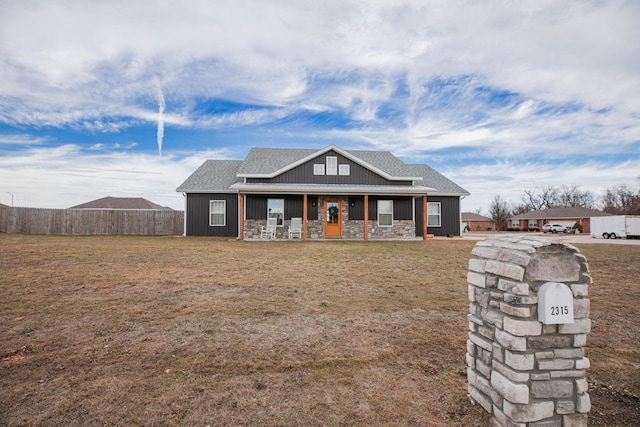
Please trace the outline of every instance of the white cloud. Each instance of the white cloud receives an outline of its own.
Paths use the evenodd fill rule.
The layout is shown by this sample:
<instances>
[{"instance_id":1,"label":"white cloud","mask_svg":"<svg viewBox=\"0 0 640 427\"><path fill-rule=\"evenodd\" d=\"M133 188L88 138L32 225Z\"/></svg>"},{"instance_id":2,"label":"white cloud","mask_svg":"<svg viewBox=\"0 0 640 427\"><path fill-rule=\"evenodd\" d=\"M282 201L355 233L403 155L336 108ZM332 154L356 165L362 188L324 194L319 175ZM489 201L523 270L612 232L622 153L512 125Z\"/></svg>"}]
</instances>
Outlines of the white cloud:
<instances>
[{"instance_id":1,"label":"white cloud","mask_svg":"<svg viewBox=\"0 0 640 427\"><path fill-rule=\"evenodd\" d=\"M65 208L103 197L109 196L122 197L143 197L161 205L183 210L183 197L174 190L198 167L208 158L230 158L235 154L228 150L204 151L192 153L185 157L166 155L162 157L146 154L134 154L123 151L113 150L97 152L86 152L76 145L69 144L53 148L41 147L32 148L15 154L5 153L0 159L0 179L2 192L0 197L9 196L7 192L13 193L15 206Z\"/></svg>"},{"instance_id":2,"label":"white cloud","mask_svg":"<svg viewBox=\"0 0 640 427\"><path fill-rule=\"evenodd\" d=\"M460 168L440 170L443 174L468 190L472 195L463 200L462 205L464 211L474 211L478 208L487 209L494 196L499 194L503 200L516 203L520 202L525 190L538 189L549 186L557 187L576 184L582 191L590 191L597 196L602 196L606 189L621 184L633 185L640 176L640 160L636 159L620 163L616 162L575 159L560 163L531 161L527 162L501 161L490 163L479 163Z\"/></svg>"},{"instance_id":3,"label":"white cloud","mask_svg":"<svg viewBox=\"0 0 640 427\"><path fill-rule=\"evenodd\" d=\"M39 137L26 134L0 134L0 144L11 145L40 145L46 143L49 139L45 137Z\"/></svg>"},{"instance_id":4,"label":"white cloud","mask_svg":"<svg viewBox=\"0 0 640 427\"><path fill-rule=\"evenodd\" d=\"M52 128L93 133L122 133L139 124L157 124L156 141L160 152L170 128L219 131L277 123L309 113L334 113L350 124L301 130L318 138L338 138L353 145L389 150L416 160L482 158L478 183L460 174L461 184L480 196L497 181L506 192L520 193L520 181L545 182L553 178L597 184L632 177L637 154L622 166L604 162L588 167L574 161L582 155L632 153L640 140L640 39L640 2L630 0L557 2L553 0L500 1L330 0L319 2L238 0L234 2L114 0L109 2L36 0L27 2L3 2L0 18L0 123L17 128ZM41 182L40 175L66 189L67 182L54 179L57 173L67 178L70 187L85 188L66 169L65 156L92 166L102 180L92 181L98 189L118 189L104 185L118 182L124 192L140 190L132 176L122 172L127 164L140 176L157 176L157 188L164 188L176 165L176 147L165 141L166 158L152 160L141 154L116 154L111 144L96 142L89 155L78 146L53 147L58 138L25 135L12 131L0 138L0 145L30 147L25 152L11 152L0 159L19 179L3 175L11 185ZM213 99L252 107L209 112L202 105ZM545 155L566 160L563 169L544 165ZM121 172L108 174L96 166L106 162ZM148 175L132 159L152 166ZM169 188L175 188L182 180L173 176ZM33 192L32 205L43 206ZM21 159L32 166L12 166Z\"/></svg>"},{"instance_id":5,"label":"white cloud","mask_svg":"<svg viewBox=\"0 0 640 427\"><path fill-rule=\"evenodd\" d=\"M577 101L597 107L616 105L627 111L638 111L638 83L639 58L637 45L639 6L634 2L520 2L515 7L499 2L327 2L312 4L239 1L234 3L190 2L188 8L179 2L137 2L115 1L103 3L75 1L61 3L43 1L5 5L0 21L2 42L0 52L7 61L3 68L10 78L2 87L2 93L23 95L38 87L44 97L59 90L98 87L102 96L120 86L126 99L129 90L142 90L136 83L150 75L162 75L165 86L179 85L187 97L197 93L228 93L276 103L298 98L306 91L308 74L330 70L361 70L387 74L410 73L423 82L440 75L483 74L492 85L557 102ZM123 75L111 82L105 81L102 71L116 69ZM193 83L186 77L203 76Z\"/></svg>"}]
</instances>

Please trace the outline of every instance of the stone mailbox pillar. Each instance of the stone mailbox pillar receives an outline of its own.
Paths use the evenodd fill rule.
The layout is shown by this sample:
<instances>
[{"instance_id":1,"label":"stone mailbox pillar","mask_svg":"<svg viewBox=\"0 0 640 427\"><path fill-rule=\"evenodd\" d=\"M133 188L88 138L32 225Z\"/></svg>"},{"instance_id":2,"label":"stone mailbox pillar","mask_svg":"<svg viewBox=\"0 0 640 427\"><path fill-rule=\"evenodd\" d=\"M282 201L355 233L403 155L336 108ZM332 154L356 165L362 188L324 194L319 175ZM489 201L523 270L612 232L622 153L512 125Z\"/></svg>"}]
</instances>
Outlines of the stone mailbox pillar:
<instances>
[{"instance_id":1,"label":"stone mailbox pillar","mask_svg":"<svg viewBox=\"0 0 640 427\"><path fill-rule=\"evenodd\" d=\"M467 342L468 388L470 398L492 415L492 421L496 426L551 427L586 426L590 403L586 376L589 360L584 356L587 334L590 330L588 287L591 281L586 260L575 247L550 238L512 235L480 241L472 251L473 258L469 262L468 282L469 300L469 338Z\"/></svg>"}]
</instances>

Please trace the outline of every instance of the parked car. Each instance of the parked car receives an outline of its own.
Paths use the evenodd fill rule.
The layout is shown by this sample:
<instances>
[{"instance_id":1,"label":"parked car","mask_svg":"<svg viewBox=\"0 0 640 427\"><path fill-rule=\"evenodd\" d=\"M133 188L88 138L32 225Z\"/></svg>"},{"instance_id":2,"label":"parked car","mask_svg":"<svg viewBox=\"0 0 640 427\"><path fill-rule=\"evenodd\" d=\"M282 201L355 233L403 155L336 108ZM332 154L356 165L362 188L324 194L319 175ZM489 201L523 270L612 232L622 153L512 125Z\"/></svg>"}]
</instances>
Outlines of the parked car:
<instances>
[{"instance_id":1,"label":"parked car","mask_svg":"<svg viewBox=\"0 0 640 427\"><path fill-rule=\"evenodd\" d=\"M543 225L542 230L544 233L551 232L553 233L564 232L566 231L566 227L562 225L558 224L552 224L548 223Z\"/></svg>"}]
</instances>

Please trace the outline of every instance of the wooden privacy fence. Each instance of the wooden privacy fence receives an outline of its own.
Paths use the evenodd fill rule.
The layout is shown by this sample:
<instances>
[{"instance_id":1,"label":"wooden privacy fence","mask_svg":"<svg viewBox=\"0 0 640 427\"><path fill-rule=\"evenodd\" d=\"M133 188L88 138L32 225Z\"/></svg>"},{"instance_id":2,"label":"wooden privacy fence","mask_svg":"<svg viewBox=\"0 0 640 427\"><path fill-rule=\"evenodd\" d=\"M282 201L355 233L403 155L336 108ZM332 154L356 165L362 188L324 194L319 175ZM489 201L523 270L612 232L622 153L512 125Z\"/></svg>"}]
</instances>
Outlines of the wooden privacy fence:
<instances>
[{"instance_id":1,"label":"wooden privacy fence","mask_svg":"<svg viewBox=\"0 0 640 427\"><path fill-rule=\"evenodd\" d=\"M79 209L49 209L14 207L0 207L0 232L13 233L71 235L172 235L183 234L184 212L171 210L145 210Z\"/></svg>"}]
</instances>

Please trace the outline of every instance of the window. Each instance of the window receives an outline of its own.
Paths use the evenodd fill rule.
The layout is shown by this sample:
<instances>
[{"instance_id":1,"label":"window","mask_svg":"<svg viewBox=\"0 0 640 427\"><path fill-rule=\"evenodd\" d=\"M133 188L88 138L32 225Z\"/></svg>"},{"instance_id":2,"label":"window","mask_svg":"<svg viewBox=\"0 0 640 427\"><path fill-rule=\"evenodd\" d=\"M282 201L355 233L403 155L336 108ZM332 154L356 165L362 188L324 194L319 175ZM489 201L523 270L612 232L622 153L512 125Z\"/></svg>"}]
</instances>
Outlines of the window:
<instances>
[{"instance_id":1,"label":"window","mask_svg":"<svg viewBox=\"0 0 640 427\"><path fill-rule=\"evenodd\" d=\"M226 226L226 200L210 200L210 226Z\"/></svg>"},{"instance_id":2,"label":"window","mask_svg":"<svg viewBox=\"0 0 640 427\"><path fill-rule=\"evenodd\" d=\"M528 222L528 226L531 228L532 227L536 227L538 226L537 221L538 220L532 219L534 220L530 219Z\"/></svg>"},{"instance_id":3,"label":"window","mask_svg":"<svg viewBox=\"0 0 640 427\"><path fill-rule=\"evenodd\" d=\"M277 218L277 226L282 226L284 222L284 199L268 199L267 214L267 218Z\"/></svg>"},{"instance_id":4,"label":"window","mask_svg":"<svg viewBox=\"0 0 640 427\"><path fill-rule=\"evenodd\" d=\"M427 227L441 227L441 202L427 202Z\"/></svg>"},{"instance_id":5,"label":"window","mask_svg":"<svg viewBox=\"0 0 640 427\"><path fill-rule=\"evenodd\" d=\"M329 175L337 175L338 167L338 158L335 156L327 156L326 159L326 174Z\"/></svg>"},{"instance_id":6,"label":"window","mask_svg":"<svg viewBox=\"0 0 640 427\"><path fill-rule=\"evenodd\" d=\"M378 200L378 226L385 227L389 227L393 225L393 200Z\"/></svg>"},{"instance_id":7,"label":"window","mask_svg":"<svg viewBox=\"0 0 640 427\"><path fill-rule=\"evenodd\" d=\"M324 175L325 173L325 165L323 164L314 164L314 175Z\"/></svg>"},{"instance_id":8,"label":"window","mask_svg":"<svg viewBox=\"0 0 640 427\"><path fill-rule=\"evenodd\" d=\"M348 176L350 175L350 165L348 164L340 164L339 167L339 175Z\"/></svg>"},{"instance_id":9,"label":"window","mask_svg":"<svg viewBox=\"0 0 640 427\"><path fill-rule=\"evenodd\" d=\"M520 220L512 220L511 223L511 227L514 228L519 228L520 226Z\"/></svg>"}]
</instances>

